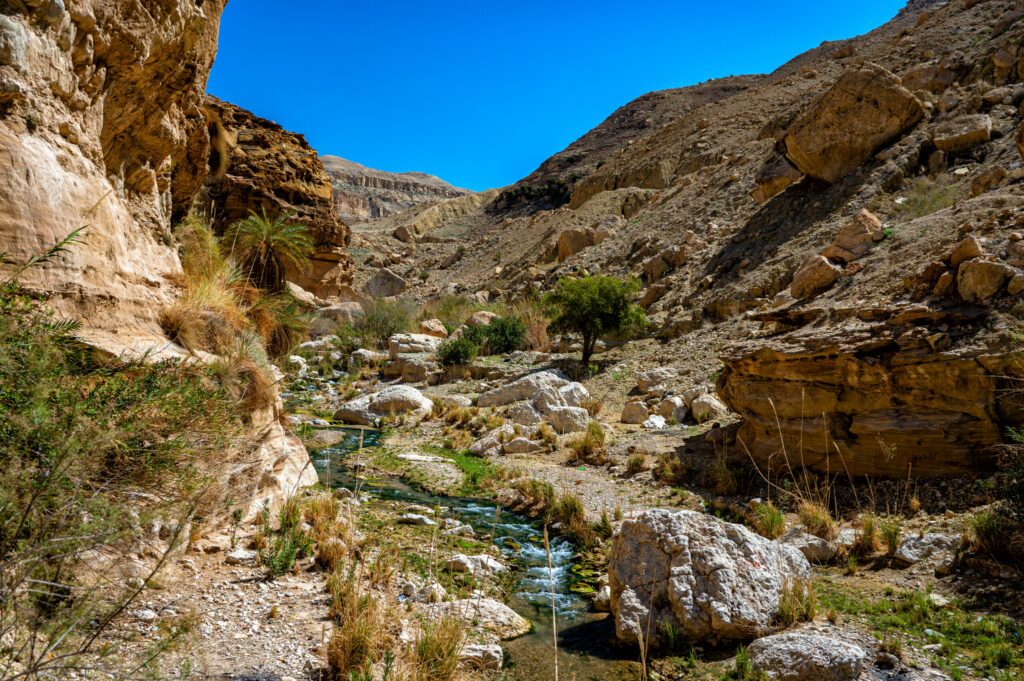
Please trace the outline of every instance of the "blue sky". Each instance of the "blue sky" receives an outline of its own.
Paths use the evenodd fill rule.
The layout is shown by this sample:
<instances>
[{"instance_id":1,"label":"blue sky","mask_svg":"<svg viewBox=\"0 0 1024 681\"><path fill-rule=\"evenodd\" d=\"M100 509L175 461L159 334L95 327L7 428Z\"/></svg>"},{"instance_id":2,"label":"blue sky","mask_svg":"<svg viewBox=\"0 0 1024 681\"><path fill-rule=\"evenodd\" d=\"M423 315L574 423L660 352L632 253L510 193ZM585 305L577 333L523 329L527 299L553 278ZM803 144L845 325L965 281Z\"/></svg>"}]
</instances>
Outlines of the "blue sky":
<instances>
[{"instance_id":1,"label":"blue sky","mask_svg":"<svg viewBox=\"0 0 1024 681\"><path fill-rule=\"evenodd\" d=\"M492 3L446 0L439 2L324 0L230 0L223 18L219 52L209 84L209 92L305 135L315 149L388 171L421 170L474 190L507 185L523 177L630 100L649 91L685 86L721 76L768 72L798 54L823 42L865 33L894 16L905 0L867 0L852 2L734 0L730 2L643 0L633 2L538 0Z\"/></svg>"}]
</instances>

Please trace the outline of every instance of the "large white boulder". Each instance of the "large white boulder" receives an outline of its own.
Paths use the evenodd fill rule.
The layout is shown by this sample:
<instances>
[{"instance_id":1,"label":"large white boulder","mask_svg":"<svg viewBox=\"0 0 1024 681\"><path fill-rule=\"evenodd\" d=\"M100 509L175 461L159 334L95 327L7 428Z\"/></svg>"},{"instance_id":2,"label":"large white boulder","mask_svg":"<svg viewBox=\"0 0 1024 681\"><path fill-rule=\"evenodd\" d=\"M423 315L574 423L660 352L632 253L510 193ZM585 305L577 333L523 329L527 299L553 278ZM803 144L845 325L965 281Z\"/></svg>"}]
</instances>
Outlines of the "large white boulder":
<instances>
[{"instance_id":1,"label":"large white boulder","mask_svg":"<svg viewBox=\"0 0 1024 681\"><path fill-rule=\"evenodd\" d=\"M421 419L429 415L433 408L433 402L416 389L405 385L397 385L388 387L381 391L360 397L341 406L334 415L335 420L358 425L374 425L378 419L406 415Z\"/></svg>"},{"instance_id":2,"label":"large white boulder","mask_svg":"<svg viewBox=\"0 0 1024 681\"><path fill-rule=\"evenodd\" d=\"M309 333L311 338L318 338L335 333L339 326L347 324L352 325L365 315L362 304L355 302L345 302L318 309L310 324Z\"/></svg>"},{"instance_id":3,"label":"large white boulder","mask_svg":"<svg viewBox=\"0 0 1024 681\"><path fill-rule=\"evenodd\" d=\"M503 406L521 401L532 401L545 388L551 388L556 390L571 383L565 377L553 371L543 371L524 376L512 382L479 395L477 405L482 408Z\"/></svg>"},{"instance_id":4,"label":"large white boulder","mask_svg":"<svg viewBox=\"0 0 1024 681\"><path fill-rule=\"evenodd\" d=\"M397 334L390 337L388 343L389 355L393 360L400 354L435 353L442 342L442 339L437 337L424 334Z\"/></svg>"},{"instance_id":5,"label":"large white boulder","mask_svg":"<svg viewBox=\"0 0 1024 681\"><path fill-rule=\"evenodd\" d=\"M659 394L665 392L669 388L671 383L678 377L678 372L675 368L669 367L660 367L639 373L637 379L637 390L643 394Z\"/></svg>"},{"instance_id":6,"label":"large white boulder","mask_svg":"<svg viewBox=\"0 0 1024 681\"><path fill-rule=\"evenodd\" d=\"M728 413L728 408L719 398L712 394L708 393L699 396L694 399L691 405L691 409L693 417L698 423L702 423L723 417Z\"/></svg>"},{"instance_id":7,"label":"large white boulder","mask_svg":"<svg viewBox=\"0 0 1024 681\"><path fill-rule=\"evenodd\" d=\"M531 631L531 623L506 605L492 598L469 598L454 601L425 605L422 609L428 619L439 619L443 617L453 616L464 622L469 627L473 627L481 631L486 637L501 640L514 638Z\"/></svg>"},{"instance_id":8,"label":"large white boulder","mask_svg":"<svg viewBox=\"0 0 1024 681\"><path fill-rule=\"evenodd\" d=\"M643 402L638 400L627 402L624 406L621 417L621 422L627 424L641 424L645 422L649 415L648 409Z\"/></svg>"},{"instance_id":9,"label":"large white boulder","mask_svg":"<svg viewBox=\"0 0 1024 681\"><path fill-rule=\"evenodd\" d=\"M823 635L798 632L787 632L761 638L751 643L748 649L750 660L755 671L762 671L775 681L852 681L860 677L866 652L858 646Z\"/></svg>"},{"instance_id":10,"label":"large white boulder","mask_svg":"<svg viewBox=\"0 0 1024 681\"><path fill-rule=\"evenodd\" d=\"M654 509L624 522L612 545L609 563L609 578L617 637L632 644L650 635L652 645L659 645L661 633L673 625L686 639L714 643L751 638L770 630L774 625L783 591L787 588L802 588L810 580L810 565L798 549L766 539L742 526L726 522L703 513Z\"/></svg>"},{"instance_id":11,"label":"large white boulder","mask_svg":"<svg viewBox=\"0 0 1024 681\"><path fill-rule=\"evenodd\" d=\"M585 431L590 421L590 417L587 410L579 407L563 406L564 407L554 407L549 410L546 415L546 419L552 427L557 433L562 434Z\"/></svg>"}]
</instances>

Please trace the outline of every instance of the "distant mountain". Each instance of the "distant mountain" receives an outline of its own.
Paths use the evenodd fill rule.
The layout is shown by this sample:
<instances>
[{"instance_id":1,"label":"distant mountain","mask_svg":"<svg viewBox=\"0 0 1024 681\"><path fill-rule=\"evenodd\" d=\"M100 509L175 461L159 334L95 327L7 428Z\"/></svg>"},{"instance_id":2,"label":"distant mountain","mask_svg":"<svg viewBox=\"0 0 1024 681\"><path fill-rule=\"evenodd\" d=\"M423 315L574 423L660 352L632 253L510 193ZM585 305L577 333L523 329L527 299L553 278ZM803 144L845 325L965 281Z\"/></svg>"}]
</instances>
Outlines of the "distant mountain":
<instances>
[{"instance_id":1,"label":"distant mountain","mask_svg":"<svg viewBox=\"0 0 1024 681\"><path fill-rule=\"evenodd\" d=\"M332 180L334 201L339 215L347 222L356 223L388 216L413 207L470 194L468 190L455 187L437 177L424 173L416 172L394 173L372 169L351 161L335 156L325 155L320 157Z\"/></svg>"}]
</instances>

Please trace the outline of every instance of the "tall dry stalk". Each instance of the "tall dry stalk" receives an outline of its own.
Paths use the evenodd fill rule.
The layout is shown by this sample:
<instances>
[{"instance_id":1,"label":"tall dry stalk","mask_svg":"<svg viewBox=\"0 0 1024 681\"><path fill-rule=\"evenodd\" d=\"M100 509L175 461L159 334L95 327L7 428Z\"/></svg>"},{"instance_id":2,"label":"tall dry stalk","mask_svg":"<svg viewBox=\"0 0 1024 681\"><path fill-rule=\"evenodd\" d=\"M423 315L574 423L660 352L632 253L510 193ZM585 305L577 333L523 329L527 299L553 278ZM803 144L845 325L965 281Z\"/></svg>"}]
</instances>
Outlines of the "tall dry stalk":
<instances>
[{"instance_id":1,"label":"tall dry stalk","mask_svg":"<svg viewBox=\"0 0 1024 681\"><path fill-rule=\"evenodd\" d=\"M551 596L552 616L552 624L554 651L554 681L558 681L559 676L558 657L558 646L557 617L553 565L550 547L548 528L545 523L543 535L549 573L549 587Z\"/></svg>"}]
</instances>

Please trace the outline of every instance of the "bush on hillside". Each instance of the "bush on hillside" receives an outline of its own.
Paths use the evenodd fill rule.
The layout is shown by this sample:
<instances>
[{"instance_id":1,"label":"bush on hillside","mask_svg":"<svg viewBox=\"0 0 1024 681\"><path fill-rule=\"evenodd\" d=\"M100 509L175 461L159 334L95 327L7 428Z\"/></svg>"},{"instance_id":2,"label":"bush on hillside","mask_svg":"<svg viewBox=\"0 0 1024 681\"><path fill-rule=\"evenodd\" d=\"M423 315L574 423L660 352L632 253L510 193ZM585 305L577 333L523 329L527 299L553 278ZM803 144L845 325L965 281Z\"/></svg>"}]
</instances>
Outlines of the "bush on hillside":
<instances>
[{"instance_id":1,"label":"bush on hillside","mask_svg":"<svg viewBox=\"0 0 1024 681\"><path fill-rule=\"evenodd\" d=\"M443 341L437 349L436 354L438 360L442 366L457 366L470 364L477 356L479 351L479 347L469 339L462 337Z\"/></svg>"},{"instance_id":2,"label":"bush on hillside","mask_svg":"<svg viewBox=\"0 0 1024 681\"><path fill-rule=\"evenodd\" d=\"M495 318L490 324L485 327L487 342L487 347L490 354L505 354L522 349L525 340L527 329L525 324L520 317L513 315Z\"/></svg>"},{"instance_id":3,"label":"bush on hillside","mask_svg":"<svg viewBox=\"0 0 1024 681\"><path fill-rule=\"evenodd\" d=\"M554 290L545 295L543 300L552 317L551 328L557 331L581 335L583 344L582 353L582 365L588 366L597 340L605 337L630 335L640 331L646 327L647 321L642 309L631 302L631 298L639 289L639 283L632 279L626 280L608 276L590 276L579 278L564 278L559 281Z\"/></svg>"}]
</instances>

